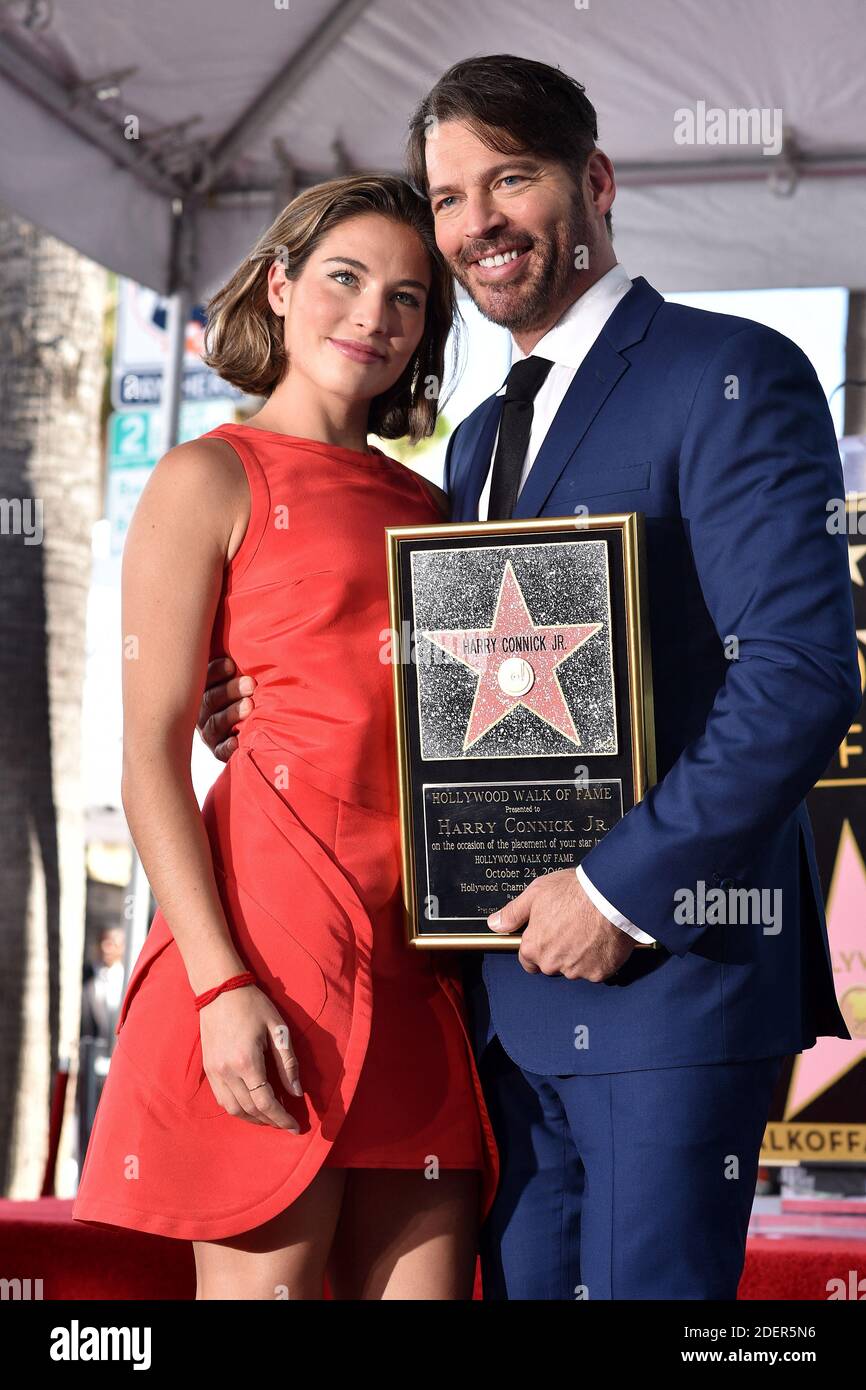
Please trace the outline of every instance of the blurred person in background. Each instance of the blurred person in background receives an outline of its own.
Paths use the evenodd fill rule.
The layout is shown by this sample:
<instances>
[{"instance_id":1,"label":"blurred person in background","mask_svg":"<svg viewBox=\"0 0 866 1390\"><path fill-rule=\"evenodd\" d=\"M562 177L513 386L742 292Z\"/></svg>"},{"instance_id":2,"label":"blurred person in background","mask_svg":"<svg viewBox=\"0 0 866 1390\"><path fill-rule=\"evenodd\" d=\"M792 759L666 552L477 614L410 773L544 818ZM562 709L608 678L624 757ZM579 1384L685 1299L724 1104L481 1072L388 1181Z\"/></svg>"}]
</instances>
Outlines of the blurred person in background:
<instances>
[{"instance_id":1,"label":"blurred person in background","mask_svg":"<svg viewBox=\"0 0 866 1390\"><path fill-rule=\"evenodd\" d=\"M81 1036L111 1041L121 1005L124 983L124 956L126 935L123 927L104 927L100 933L97 945L98 959L96 965L87 964L82 994Z\"/></svg>"}]
</instances>

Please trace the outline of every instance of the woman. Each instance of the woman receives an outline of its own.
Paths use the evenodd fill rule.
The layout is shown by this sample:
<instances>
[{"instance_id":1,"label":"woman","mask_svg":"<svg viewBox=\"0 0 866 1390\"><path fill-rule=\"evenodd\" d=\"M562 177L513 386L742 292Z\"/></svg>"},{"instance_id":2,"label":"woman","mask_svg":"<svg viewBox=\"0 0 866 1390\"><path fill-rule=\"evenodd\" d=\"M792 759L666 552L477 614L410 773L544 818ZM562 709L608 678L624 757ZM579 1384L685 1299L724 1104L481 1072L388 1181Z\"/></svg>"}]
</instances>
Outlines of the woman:
<instances>
[{"instance_id":1,"label":"woman","mask_svg":"<svg viewBox=\"0 0 866 1390\"><path fill-rule=\"evenodd\" d=\"M457 965L406 947L402 917L395 740L389 649L384 527L441 521L443 494L367 441L367 433L416 440L432 432L455 301L426 203L399 177L354 174L305 191L283 210L249 257L210 303L206 361L231 383L268 400L247 423L223 425L169 451L158 463L136 508L123 555L124 808L159 908L131 977L118 1021L116 1045L84 1164L73 1216L193 1240L200 1298L321 1298L324 1273L336 1298L471 1298L477 1225L490 1209L498 1175L497 1152L463 1020ZM189 774L190 745L209 658L224 652L257 680L255 711L242 723L239 746L198 810Z\"/></svg>"}]
</instances>

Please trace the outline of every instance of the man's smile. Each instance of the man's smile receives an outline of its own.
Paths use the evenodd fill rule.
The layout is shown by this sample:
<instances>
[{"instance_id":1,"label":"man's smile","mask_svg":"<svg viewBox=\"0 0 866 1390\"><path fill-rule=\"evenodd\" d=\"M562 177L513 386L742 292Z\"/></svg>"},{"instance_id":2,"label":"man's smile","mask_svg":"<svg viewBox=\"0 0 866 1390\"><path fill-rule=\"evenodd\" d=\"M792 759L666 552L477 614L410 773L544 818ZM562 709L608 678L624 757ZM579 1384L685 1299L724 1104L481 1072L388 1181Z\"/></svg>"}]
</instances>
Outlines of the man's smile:
<instances>
[{"instance_id":1,"label":"man's smile","mask_svg":"<svg viewBox=\"0 0 866 1390\"><path fill-rule=\"evenodd\" d=\"M493 253L488 253L469 262L470 266L480 280L486 284L515 278L522 269L532 248L528 247L523 249L509 248Z\"/></svg>"}]
</instances>

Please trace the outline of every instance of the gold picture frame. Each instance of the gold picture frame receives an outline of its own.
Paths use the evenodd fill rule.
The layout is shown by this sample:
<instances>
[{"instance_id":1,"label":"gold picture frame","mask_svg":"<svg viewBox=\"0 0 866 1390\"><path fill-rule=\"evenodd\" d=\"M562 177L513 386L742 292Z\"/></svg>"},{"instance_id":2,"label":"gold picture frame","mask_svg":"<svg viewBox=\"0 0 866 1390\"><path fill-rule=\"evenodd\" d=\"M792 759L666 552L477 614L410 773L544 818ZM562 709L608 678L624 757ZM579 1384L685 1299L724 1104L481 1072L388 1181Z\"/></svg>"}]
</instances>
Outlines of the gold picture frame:
<instances>
[{"instance_id":1,"label":"gold picture frame","mask_svg":"<svg viewBox=\"0 0 866 1390\"><path fill-rule=\"evenodd\" d=\"M486 926L486 914L498 907L496 873L515 875L514 853L499 850L508 820L475 822L500 831L490 836L487 856L461 847L478 841L432 839L427 822L431 802L449 797L446 789L495 802L494 817L517 796L574 798L619 783L622 816L656 781L652 679L643 513L630 512L519 520L437 524L385 528L397 749L403 895L407 945L415 949L518 949L521 933L496 934ZM494 859L493 883L452 882L460 854ZM574 838L543 831L541 840L512 840L512 844L561 845L546 852L548 861L568 857ZM601 777L564 778L565 763L576 754L596 759ZM519 643L567 647L560 633L575 645L561 657L552 654L503 656ZM594 730L595 750L584 746L574 715ZM545 623L531 615L528 593L540 614L558 612L561 620ZM484 912L453 911L471 893ZM492 627L471 620L495 605ZM451 614L451 624L423 622L425 616ZM503 901L527 886L515 876ZM572 587L583 595L574 614L569 609ZM536 690L533 709L522 690L528 680ZM596 619L580 626L580 603ZM462 727L474 723L482 732L474 737ZM486 711L478 717L482 684ZM604 606L603 573L607 574L607 610ZM589 543L593 550L573 551L572 546ZM452 825L448 814L439 817L439 826ZM536 876L530 862L523 862L523 872ZM459 625L464 605L470 617ZM550 668L536 672L533 661ZM560 775L544 778L543 768ZM418 661L419 642L426 655Z\"/></svg>"}]
</instances>

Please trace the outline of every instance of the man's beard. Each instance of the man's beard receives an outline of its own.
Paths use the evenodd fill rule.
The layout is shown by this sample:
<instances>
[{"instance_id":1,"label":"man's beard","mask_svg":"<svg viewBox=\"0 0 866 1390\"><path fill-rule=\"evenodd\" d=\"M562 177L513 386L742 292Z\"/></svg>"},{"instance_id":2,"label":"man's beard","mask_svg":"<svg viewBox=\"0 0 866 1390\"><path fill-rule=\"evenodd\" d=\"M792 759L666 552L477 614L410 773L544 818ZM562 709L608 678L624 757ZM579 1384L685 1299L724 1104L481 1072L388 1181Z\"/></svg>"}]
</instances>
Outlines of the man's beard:
<instances>
[{"instance_id":1,"label":"man's beard","mask_svg":"<svg viewBox=\"0 0 866 1390\"><path fill-rule=\"evenodd\" d=\"M469 267L451 263L455 277L468 293L479 310L486 318L514 333L526 331L542 326L549 320L551 309L562 302L574 285L576 274L575 260L581 247L589 248L589 258L591 263L591 227L582 205L572 204L568 223L559 225L552 237L535 238L530 242L536 263L531 275L524 274L520 281L500 284L495 282L482 286L470 279Z\"/></svg>"}]
</instances>

